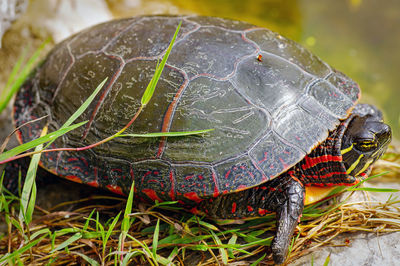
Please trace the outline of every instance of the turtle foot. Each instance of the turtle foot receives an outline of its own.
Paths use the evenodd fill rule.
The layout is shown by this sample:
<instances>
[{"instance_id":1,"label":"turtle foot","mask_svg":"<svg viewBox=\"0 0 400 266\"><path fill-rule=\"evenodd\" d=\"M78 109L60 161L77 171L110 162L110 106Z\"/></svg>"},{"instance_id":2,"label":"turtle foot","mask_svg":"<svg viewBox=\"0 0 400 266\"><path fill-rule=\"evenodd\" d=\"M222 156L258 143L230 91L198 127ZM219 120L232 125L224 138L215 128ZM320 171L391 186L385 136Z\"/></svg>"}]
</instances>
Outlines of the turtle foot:
<instances>
[{"instance_id":1,"label":"turtle foot","mask_svg":"<svg viewBox=\"0 0 400 266\"><path fill-rule=\"evenodd\" d=\"M286 259L289 247L290 242L296 226L297 226L299 218L300 218L304 207L304 189L302 184L294 180L290 182L286 188L286 197L283 203L278 207L276 211L277 215L277 230L276 235L273 240L271 246L274 262L277 264L282 264Z\"/></svg>"}]
</instances>

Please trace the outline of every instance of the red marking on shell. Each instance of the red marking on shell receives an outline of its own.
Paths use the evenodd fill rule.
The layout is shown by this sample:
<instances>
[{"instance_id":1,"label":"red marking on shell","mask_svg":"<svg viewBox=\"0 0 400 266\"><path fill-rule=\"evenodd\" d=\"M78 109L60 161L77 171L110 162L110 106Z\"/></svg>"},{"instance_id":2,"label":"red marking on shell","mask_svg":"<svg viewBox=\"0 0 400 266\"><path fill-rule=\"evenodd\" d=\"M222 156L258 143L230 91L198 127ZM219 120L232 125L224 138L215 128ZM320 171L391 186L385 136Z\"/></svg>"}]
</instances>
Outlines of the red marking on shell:
<instances>
[{"instance_id":1,"label":"red marking on shell","mask_svg":"<svg viewBox=\"0 0 400 266\"><path fill-rule=\"evenodd\" d=\"M268 152L264 152L264 155L262 159L258 161L258 164L261 164L267 160Z\"/></svg>"},{"instance_id":2,"label":"red marking on shell","mask_svg":"<svg viewBox=\"0 0 400 266\"><path fill-rule=\"evenodd\" d=\"M161 132L168 132L171 124L172 122L173 115L177 105L178 101L180 98L182 94L188 83L188 80L186 75L185 74L185 79L183 83L179 88L174 97L172 101L169 105L165 114L162 125ZM160 158L162 155L165 148L166 141L166 137L162 137L160 141L159 146L157 153L156 158Z\"/></svg>"},{"instance_id":3,"label":"red marking on shell","mask_svg":"<svg viewBox=\"0 0 400 266\"><path fill-rule=\"evenodd\" d=\"M200 214L200 211L195 207L189 210L189 211L194 214Z\"/></svg>"},{"instance_id":4,"label":"red marking on shell","mask_svg":"<svg viewBox=\"0 0 400 266\"><path fill-rule=\"evenodd\" d=\"M228 170L225 175L226 180L229 176L231 171L232 170Z\"/></svg>"},{"instance_id":5,"label":"red marking on shell","mask_svg":"<svg viewBox=\"0 0 400 266\"><path fill-rule=\"evenodd\" d=\"M175 180L174 175L172 169L169 173L169 177L171 186L171 191L170 189L169 195L172 201L176 200L175 199Z\"/></svg>"},{"instance_id":6,"label":"red marking on shell","mask_svg":"<svg viewBox=\"0 0 400 266\"><path fill-rule=\"evenodd\" d=\"M78 177L74 175L68 175L66 176L65 177L65 178L74 182L81 183L82 183L82 180Z\"/></svg>"},{"instance_id":7,"label":"red marking on shell","mask_svg":"<svg viewBox=\"0 0 400 266\"><path fill-rule=\"evenodd\" d=\"M107 185L107 187L106 185L107 189L116 194L123 195L123 196L126 195L122 192L122 188L116 185Z\"/></svg>"},{"instance_id":8,"label":"red marking on shell","mask_svg":"<svg viewBox=\"0 0 400 266\"><path fill-rule=\"evenodd\" d=\"M98 184L97 180L92 180L94 181L91 181L87 183L86 184L93 187L99 187L99 182Z\"/></svg>"},{"instance_id":9,"label":"red marking on shell","mask_svg":"<svg viewBox=\"0 0 400 266\"><path fill-rule=\"evenodd\" d=\"M142 176L145 177L149 175L152 174L152 171L148 171Z\"/></svg>"},{"instance_id":10,"label":"red marking on shell","mask_svg":"<svg viewBox=\"0 0 400 266\"><path fill-rule=\"evenodd\" d=\"M189 175L185 177L185 180L188 180L193 178L195 176L193 175Z\"/></svg>"},{"instance_id":11,"label":"red marking on shell","mask_svg":"<svg viewBox=\"0 0 400 266\"><path fill-rule=\"evenodd\" d=\"M72 167L73 170L77 170L81 172L83 172L81 167L75 166Z\"/></svg>"},{"instance_id":12,"label":"red marking on shell","mask_svg":"<svg viewBox=\"0 0 400 266\"><path fill-rule=\"evenodd\" d=\"M253 212L254 209L250 206L247 206L247 210L250 212Z\"/></svg>"},{"instance_id":13,"label":"red marking on shell","mask_svg":"<svg viewBox=\"0 0 400 266\"><path fill-rule=\"evenodd\" d=\"M142 189L142 192L148 196L151 200L156 201L156 200L160 202L162 201L157 195L155 191L152 189Z\"/></svg>"},{"instance_id":14,"label":"red marking on shell","mask_svg":"<svg viewBox=\"0 0 400 266\"><path fill-rule=\"evenodd\" d=\"M16 131L16 136L19 143L22 144L23 144L22 134L23 133L19 130Z\"/></svg>"},{"instance_id":15,"label":"red marking on shell","mask_svg":"<svg viewBox=\"0 0 400 266\"><path fill-rule=\"evenodd\" d=\"M233 215L236 211L237 204L234 202L233 201L232 206L231 212Z\"/></svg>"},{"instance_id":16,"label":"red marking on shell","mask_svg":"<svg viewBox=\"0 0 400 266\"><path fill-rule=\"evenodd\" d=\"M87 167L89 165L86 159L82 157L80 159Z\"/></svg>"},{"instance_id":17,"label":"red marking on shell","mask_svg":"<svg viewBox=\"0 0 400 266\"><path fill-rule=\"evenodd\" d=\"M216 197L220 194L219 193L218 185L214 171L212 172L212 176L214 184L214 189L213 196Z\"/></svg>"},{"instance_id":18,"label":"red marking on shell","mask_svg":"<svg viewBox=\"0 0 400 266\"><path fill-rule=\"evenodd\" d=\"M134 173L132 168L130 164L130 171L129 169L130 172L131 180L134 180Z\"/></svg>"},{"instance_id":19,"label":"red marking on shell","mask_svg":"<svg viewBox=\"0 0 400 266\"><path fill-rule=\"evenodd\" d=\"M258 211L259 215L262 216L267 215L265 214L269 213L269 211L261 208L259 208Z\"/></svg>"},{"instance_id":20,"label":"red marking on shell","mask_svg":"<svg viewBox=\"0 0 400 266\"><path fill-rule=\"evenodd\" d=\"M248 189L247 188L247 186L243 185L239 185L237 189L240 190Z\"/></svg>"},{"instance_id":21,"label":"red marking on shell","mask_svg":"<svg viewBox=\"0 0 400 266\"><path fill-rule=\"evenodd\" d=\"M197 203L201 203L199 202L203 201L203 199L199 197L199 195L195 192L187 192L189 193L185 193L184 196L186 198Z\"/></svg>"},{"instance_id":22,"label":"red marking on shell","mask_svg":"<svg viewBox=\"0 0 400 266\"><path fill-rule=\"evenodd\" d=\"M315 166L321 163L324 163L334 161L341 162L342 160L342 156L323 155L321 156L320 156L312 158L308 156L305 157L305 164L302 165L302 169L305 170Z\"/></svg>"},{"instance_id":23,"label":"red marking on shell","mask_svg":"<svg viewBox=\"0 0 400 266\"><path fill-rule=\"evenodd\" d=\"M285 169L289 168L289 165L287 164L286 163L282 158L279 158L280 161L282 165Z\"/></svg>"},{"instance_id":24,"label":"red marking on shell","mask_svg":"<svg viewBox=\"0 0 400 266\"><path fill-rule=\"evenodd\" d=\"M98 176L98 171L97 167L94 167L93 170L95 179L97 180Z\"/></svg>"}]
</instances>

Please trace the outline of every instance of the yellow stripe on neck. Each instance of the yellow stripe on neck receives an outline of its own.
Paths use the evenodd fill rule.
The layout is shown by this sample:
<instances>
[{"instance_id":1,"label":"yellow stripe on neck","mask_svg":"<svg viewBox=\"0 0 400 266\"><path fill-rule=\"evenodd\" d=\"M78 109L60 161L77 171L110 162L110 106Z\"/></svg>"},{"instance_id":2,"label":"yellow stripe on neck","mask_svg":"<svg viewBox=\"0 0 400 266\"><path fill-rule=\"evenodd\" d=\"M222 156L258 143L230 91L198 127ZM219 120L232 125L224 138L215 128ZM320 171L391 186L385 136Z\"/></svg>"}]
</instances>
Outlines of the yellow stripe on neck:
<instances>
[{"instance_id":1,"label":"yellow stripe on neck","mask_svg":"<svg viewBox=\"0 0 400 266\"><path fill-rule=\"evenodd\" d=\"M365 172L368 167L372 164L374 160L372 159L368 161L360 171L356 174L353 176L357 176L362 173Z\"/></svg>"},{"instance_id":2,"label":"yellow stripe on neck","mask_svg":"<svg viewBox=\"0 0 400 266\"><path fill-rule=\"evenodd\" d=\"M342 150L341 151L342 156L343 155L348 152L352 150L353 149L353 145L352 143L349 147Z\"/></svg>"},{"instance_id":3,"label":"yellow stripe on neck","mask_svg":"<svg viewBox=\"0 0 400 266\"><path fill-rule=\"evenodd\" d=\"M347 169L346 173L349 174L354 170L359 163L362 157L363 159L364 155L365 154L360 154L360 155L356 161Z\"/></svg>"}]
</instances>

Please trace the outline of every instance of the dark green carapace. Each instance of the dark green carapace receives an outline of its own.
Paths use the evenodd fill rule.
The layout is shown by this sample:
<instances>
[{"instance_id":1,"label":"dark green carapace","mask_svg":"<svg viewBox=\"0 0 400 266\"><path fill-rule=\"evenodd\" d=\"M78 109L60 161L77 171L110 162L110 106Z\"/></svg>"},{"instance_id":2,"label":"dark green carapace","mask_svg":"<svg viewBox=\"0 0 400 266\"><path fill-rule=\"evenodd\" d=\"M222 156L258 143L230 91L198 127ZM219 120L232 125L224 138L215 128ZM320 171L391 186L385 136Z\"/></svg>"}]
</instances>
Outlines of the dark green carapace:
<instances>
[{"instance_id":1,"label":"dark green carapace","mask_svg":"<svg viewBox=\"0 0 400 266\"><path fill-rule=\"evenodd\" d=\"M141 97L154 72L158 60L162 58L180 20L182 26L156 90L153 98L128 132L133 133L184 131L214 128L208 135L168 138L117 138L89 151L46 153L42 155L42 165L51 172L68 179L127 195L134 179L137 199L147 201L176 200L190 211L220 218L241 218L277 212L278 231L272 245L275 263L282 263L286 257L289 241L303 209L306 186L350 185L357 183L368 171L369 167L384 151L390 139L390 128L383 123L381 113L370 105L356 105L361 91L354 81L332 68L298 44L266 29L242 22L210 17L184 16L146 16L107 22L82 31L57 45L19 91L15 103L14 119L16 126L47 114L47 120L22 127L19 131L20 142L25 142L37 137L44 123L48 123L51 131L59 128L86 99L103 79L108 77L108 81L92 104L80 119L89 121L84 127L69 133L52 144L53 147L79 147L96 142L113 134L126 125L139 108ZM365 128L370 134L363 134Z\"/></svg>"}]
</instances>

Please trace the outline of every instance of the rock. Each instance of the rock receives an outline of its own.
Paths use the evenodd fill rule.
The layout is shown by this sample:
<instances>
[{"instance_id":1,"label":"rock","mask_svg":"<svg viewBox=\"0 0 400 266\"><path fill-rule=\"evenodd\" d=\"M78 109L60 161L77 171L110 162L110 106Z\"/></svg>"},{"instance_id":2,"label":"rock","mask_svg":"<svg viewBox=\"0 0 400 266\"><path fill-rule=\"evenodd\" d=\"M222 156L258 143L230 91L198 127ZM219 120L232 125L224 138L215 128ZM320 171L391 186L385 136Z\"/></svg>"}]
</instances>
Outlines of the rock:
<instances>
[{"instance_id":1,"label":"rock","mask_svg":"<svg viewBox=\"0 0 400 266\"><path fill-rule=\"evenodd\" d=\"M344 265L348 266L369 265L381 265L383 266L400 265L400 232L390 233L391 234L368 233L352 233L340 234L332 241L333 245L321 247L289 264L291 266L309 265L313 259L315 265L323 265L326 259L330 254L330 261L329 265ZM390 194L377 192L369 193L369 199L362 191L358 191L348 200L351 202L368 201L367 200L386 202ZM400 184L397 182L390 182L378 181L378 177L376 182L366 184L365 187L384 188L389 188L400 189ZM392 197L400 197L400 192L395 192ZM348 246L343 246L345 242L349 242ZM400 207L400 204L397 203L396 207ZM342 245L335 247L334 245Z\"/></svg>"},{"instance_id":2,"label":"rock","mask_svg":"<svg viewBox=\"0 0 400 266\"><path fill-rule=\"evenodd\" d=\"M21 13L25 12L28 2L27 0L7 0L5 1L1 1L0 4L0 47L1 49L1 44L2 36L11 25L13 21L15 21L19 16Z\"/></svg>"},{"instance_id":3,"label":"rock","mask_svg":"<svg viewBox=\"0 0 400 266\"><path fill-rule=\"evenodd\" d=\"M38 29L45 28L50 32L56 44L65 38L83 29L96 24L112 19L113 17L105 1L97 0L91 0L79 1L75 0L67 1L37 0L32 2L28 10L26 18L33 27Z\"/></svg>"}]
</instances>

